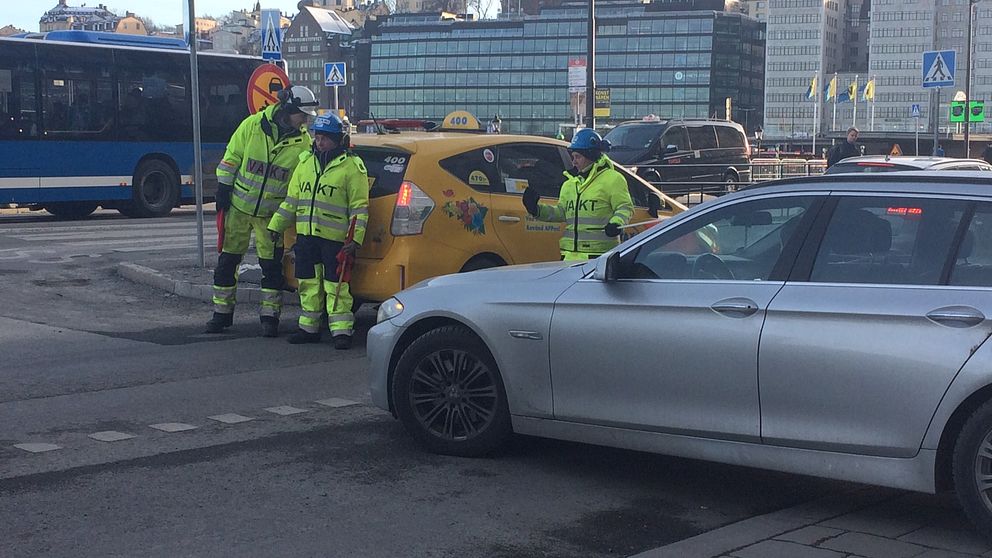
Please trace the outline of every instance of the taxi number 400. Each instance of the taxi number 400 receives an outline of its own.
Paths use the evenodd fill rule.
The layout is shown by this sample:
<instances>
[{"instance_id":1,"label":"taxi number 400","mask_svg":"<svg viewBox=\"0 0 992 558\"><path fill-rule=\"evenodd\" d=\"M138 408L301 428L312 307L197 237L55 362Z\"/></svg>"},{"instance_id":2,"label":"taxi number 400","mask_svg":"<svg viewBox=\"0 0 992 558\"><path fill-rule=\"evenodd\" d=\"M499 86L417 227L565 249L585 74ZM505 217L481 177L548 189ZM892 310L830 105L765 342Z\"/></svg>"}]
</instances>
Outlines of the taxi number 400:
<instances>
[{"instance_id":1,"label":"taxi number 400","mask_svg":"<svg viewBox=\"0 0 992 558\"><path fill-rule=\"evenodd\" d=\"M398 157L393 156L389 157L386 157L384 161L387 164L397 164L401 165L406 163L406 157Z\"/></svg>"}]
</instances>

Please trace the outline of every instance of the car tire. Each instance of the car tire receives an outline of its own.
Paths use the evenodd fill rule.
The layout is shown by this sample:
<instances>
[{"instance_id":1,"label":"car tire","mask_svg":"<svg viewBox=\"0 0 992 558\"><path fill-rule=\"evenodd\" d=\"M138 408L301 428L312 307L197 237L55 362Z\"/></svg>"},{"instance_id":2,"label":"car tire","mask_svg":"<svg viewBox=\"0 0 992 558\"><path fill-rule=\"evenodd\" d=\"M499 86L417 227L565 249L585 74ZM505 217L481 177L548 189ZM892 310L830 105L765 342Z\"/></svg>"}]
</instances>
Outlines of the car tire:
<instances>
[{"instance_id":1,"label":"car tire","mask_svg":"<svg viewBox=\"0 0 992 558\"><path fill-rule=\"evenodd\" d=\"M97 209L98 204L89 202L65 202L63 203L54 203L45 205L44 209L60 220L70 220L81 219L90 215Z\"/></svg>"},{"instance_id":2,"label":"car tire","mask_svg":"<svg viewBox=\"0 0 992 558\"><path fill-rule=\"evenodd\" d=\"M740 180L737 174L731 171L725 173L723 178L723 182L726 183L726 192L734 192L740 188L739 180Z\"/></svg>"},{"instance_id":3,"label":"car tire","mask_svg":"<svg viewBox=\"0 0 992 558\"><path fill-rule=\"evenodd\" d=\"M955 443L952 462L954 486L959 501L966 514L986 538L992 541L992 401L988 401L976 410L966 422Z\"/></svg>"},{"instance_id":4,"label":"car tire","mask_svg":"<svg viewBox=\"0 0 992 558\"><path fill-rule=\"evenodd\" d=\"M133 196L129 210L139 217L163 217L169 214L179 201L180 191L179 178L174 169L166 162L155 159L149 159L138 165L133 178Z\"/></svg>"},{"instance_id":5,"label":"car tire","mask_svg":"<svg viewBox=\"0 0 992 558\"><path fill-rule=\"evenodd\" d=\"M440 454L469 457L482 456L498 450L510 437L512 429L505 391L496 363L487 347L473 332L462 326L444 326L421 335L404 351L397 364L392 380L391 393L397 415L408 432L427 450Z\"/></svg>"}]
</instances>

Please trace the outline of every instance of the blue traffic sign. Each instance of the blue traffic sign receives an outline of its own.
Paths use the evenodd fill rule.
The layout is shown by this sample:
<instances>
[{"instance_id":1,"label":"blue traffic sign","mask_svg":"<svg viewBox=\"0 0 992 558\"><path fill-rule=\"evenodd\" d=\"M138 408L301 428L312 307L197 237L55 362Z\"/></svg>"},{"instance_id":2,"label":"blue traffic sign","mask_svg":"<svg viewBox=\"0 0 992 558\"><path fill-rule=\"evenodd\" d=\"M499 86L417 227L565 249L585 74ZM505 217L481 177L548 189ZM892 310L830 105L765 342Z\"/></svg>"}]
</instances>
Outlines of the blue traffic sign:
<instances>
[{"instance_id":1,"label":"blue traffic sign","mask_svg":"<svg viewBox=\"0 0 992 558\"><path fill-rule=\"evenodd\" d=\"M920 118L921 116L921 109L920 104L912 104L911 107L911 116L914 118Z\"/></svg>"},{"instance_id":2,"label":"blue traffic sign","mask_svg":"<svg viewBox=\"0 0 992 558\"><path fill-rule=\"evenodd\" d=\"M282 29L280 25L281 21L281 15L279 10L262 10L261 15L261 48L262 58L268 60L281 60Z\"/></svg>"},{"instance_id":3,"label":"blue traffic sign","mask_svg":"<svg viewBox=\"0 0 992 558\"><path fill-rule=\"evenodd\" d=\"M343 86L347 84L346 71L346 62L333 62L331 63L325 63L324 70L325 79L323 84L326 86Z\"/></svg>"},{"instance_id":4,"label":"blue traffic sign","mask_svg":"<svg viewBox=\"0 0 992 558\"><path fill-rule=\"evenodd\" d=\"M922 87L926 88L941 87L949 87L955 84L956 50L944 50L942 51L927 51L923 53L923 62Z\"/></svg>"}]
</instances>

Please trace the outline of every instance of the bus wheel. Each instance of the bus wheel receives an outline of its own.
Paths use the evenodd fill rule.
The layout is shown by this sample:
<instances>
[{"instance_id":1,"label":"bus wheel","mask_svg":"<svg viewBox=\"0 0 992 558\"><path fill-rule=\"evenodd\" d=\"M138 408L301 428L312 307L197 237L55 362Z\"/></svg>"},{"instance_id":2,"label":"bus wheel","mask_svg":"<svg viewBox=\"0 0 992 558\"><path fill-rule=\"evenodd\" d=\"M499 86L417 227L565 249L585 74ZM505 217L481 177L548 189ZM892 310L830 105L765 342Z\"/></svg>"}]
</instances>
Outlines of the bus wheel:
<instances>
[{"instance_id":1,"label":"bus wheel","mask_svg":"<svg viewBox=\"0 0 992 558\"><path fill-rule=\"evenodd\" d=\"M137 215L143 217L162 217L168 215L177 204L179 200L179 178L171 166L161 160L151 159L143 162L138 166L134 176L132 208Z\"/></svg>"},{"instance_id":2,"label":"bus wheel","mask_svg":"<svg viewBox=\"0 0 992 558\"><path fill-rule=\"evenodd\" d=\"M65 203L58 203L46 204L43 208L60 220L68 220L81 219L93 213L97 208L99 204L88 202L67 202Z\"/></svg>"}]
</instances>

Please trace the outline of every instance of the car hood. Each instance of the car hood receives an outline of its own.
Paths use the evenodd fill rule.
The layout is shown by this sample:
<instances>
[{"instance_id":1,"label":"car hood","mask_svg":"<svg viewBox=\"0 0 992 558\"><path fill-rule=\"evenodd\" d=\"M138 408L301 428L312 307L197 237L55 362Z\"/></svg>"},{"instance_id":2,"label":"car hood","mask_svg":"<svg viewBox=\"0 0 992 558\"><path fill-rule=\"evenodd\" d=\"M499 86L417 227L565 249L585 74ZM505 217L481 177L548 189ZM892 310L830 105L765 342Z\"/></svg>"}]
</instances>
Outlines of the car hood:
<instances>
[{"instance_id":1,"label":"car hood","mask_svg":"<svg viewBox=\"0 0 992 558\"><path fill-rule=\"evenodd\" d=\"M498 267L463 273L453 274L436 277L425 280L411 287L407 291L429 287L437 287L454 285L485 284L489 286L511 282L517 283L540 280L559 273L568 272L569 281L577 280L588 271L589 264L572 262L558 261Z\"/></svg>"}]
</instances>

